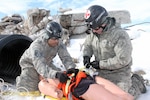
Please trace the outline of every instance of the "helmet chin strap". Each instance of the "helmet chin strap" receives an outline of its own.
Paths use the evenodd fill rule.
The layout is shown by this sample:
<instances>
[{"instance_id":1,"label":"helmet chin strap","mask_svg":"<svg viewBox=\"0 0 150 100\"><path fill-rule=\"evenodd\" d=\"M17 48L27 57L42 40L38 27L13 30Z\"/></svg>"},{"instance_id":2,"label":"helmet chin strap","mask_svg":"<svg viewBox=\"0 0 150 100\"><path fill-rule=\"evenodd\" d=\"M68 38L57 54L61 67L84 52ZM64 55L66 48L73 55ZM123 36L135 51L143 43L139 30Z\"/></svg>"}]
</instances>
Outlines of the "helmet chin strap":
<instances>
[{"instance_id":1,"label":"helmet chin strap","mask_svg":"<svg viewBox=\"0 0 150 100\"><path fill-rule=\"evenodd\" d=\"M106 24L104 28L103 27L103 31L107 31L109 29L114 25L115 25L116 21L115 18L111 17L107 17L105 22L103 23Z\"/></svg>"}]
</instances>

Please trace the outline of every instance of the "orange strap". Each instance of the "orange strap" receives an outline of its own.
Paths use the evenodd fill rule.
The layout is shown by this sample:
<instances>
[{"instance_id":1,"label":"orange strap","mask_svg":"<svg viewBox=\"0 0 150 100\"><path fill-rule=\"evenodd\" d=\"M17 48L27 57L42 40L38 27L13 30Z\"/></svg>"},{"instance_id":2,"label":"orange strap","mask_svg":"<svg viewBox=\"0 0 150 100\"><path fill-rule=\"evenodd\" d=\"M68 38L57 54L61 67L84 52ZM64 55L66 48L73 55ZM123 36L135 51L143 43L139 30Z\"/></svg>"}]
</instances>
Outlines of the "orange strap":
<instances>
[{"instance_id":1,"label":"orange strap","mask_svg":"<svg viewBox=\"0 0 150 100\"><path fill-rule=\"evenodd\" d=\"M59 89L62 89L64 96L66 96L66 99L68 100L68 94L72 92L73 92L74 89L77 85L78 87L78 85L81 80L82 79L87 77L86 73L82 71L79 71L76 76L76 77L71 78L71 84L69 86L69 90L67 94L65 91L66 83L59 83L58 86ZM73 95L73 100L79 100L79 98L77 98L74 96ZM70 76L70 74L67 75Z\"/></svg>"}]
</instances>

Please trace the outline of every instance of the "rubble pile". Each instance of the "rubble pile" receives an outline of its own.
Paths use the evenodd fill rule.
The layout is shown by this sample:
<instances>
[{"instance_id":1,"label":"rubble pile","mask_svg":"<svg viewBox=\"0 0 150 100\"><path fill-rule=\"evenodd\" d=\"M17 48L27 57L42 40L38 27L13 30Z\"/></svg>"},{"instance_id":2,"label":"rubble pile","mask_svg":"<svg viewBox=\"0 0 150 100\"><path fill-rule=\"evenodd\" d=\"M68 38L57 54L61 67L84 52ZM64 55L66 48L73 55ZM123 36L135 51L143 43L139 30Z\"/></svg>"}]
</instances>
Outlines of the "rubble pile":
<instances>
[{"instance_id":1,"label":"rubble pile","mask_svg":"<svg viewBox=\"0 0 150 100\"><path fill-rule=\"evenodd\" d=\"M11 16L6 16L1 19L0 26L0 34L13 34L14 33L21 34L25 31L22 29L24 21L24 17L23 17L18 14L14 14Z\"/></svg>"},{"instance_id":2,"label":"rubble pile","mask_svg":"<svg viewBox=\"0 0 150 100\"><path fill-rule=\"evenodd\" d=\"M52 16L50 14L50 10L36 8L32 8L32 9L27 10L26 15L27 13L27 18L23 18L25 17L18 14L14 14L11 16L6 16L0 20L0 34L22 34L27 36L31 36L32 34L32 39L35 40L44 28L48 22L54 20L58 22L62 25L63 29L63 34L62 39L65 44L68 45L70 40L70 36L79 35L82 37L81 35L86 33L88 29L88 28L85 22L84 21L84 13L73 13L65 14L65 11L72 10L70 9L65 10L61 9L60 10L60 14ZM116 18L116 22L120 23L118 24L123 24L130 23L130 14L128 11L124 10L118 10L116 11L109 11L109 16L114 17Z\"/></svg>"}]
</instances>

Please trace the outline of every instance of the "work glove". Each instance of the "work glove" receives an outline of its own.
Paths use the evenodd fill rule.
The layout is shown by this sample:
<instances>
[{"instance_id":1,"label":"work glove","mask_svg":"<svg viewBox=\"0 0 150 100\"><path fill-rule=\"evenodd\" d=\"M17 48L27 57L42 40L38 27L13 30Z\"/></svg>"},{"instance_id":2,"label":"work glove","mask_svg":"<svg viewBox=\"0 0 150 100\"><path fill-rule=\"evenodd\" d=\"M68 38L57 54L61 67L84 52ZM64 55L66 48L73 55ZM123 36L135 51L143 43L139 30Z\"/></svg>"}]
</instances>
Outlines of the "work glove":
<instances>
[{"instance_id":1,"label":"work glove","mask_svg":"<svg viewBox=\"0 0 150 100\"><path fill-rule=\"evenodd\" d=\"M99 61L94 61L90 63L91 66L96 69L100 69L99 65Z\"/></svg>"},{"instance_id":2,"label":"work glove","mask_svg":"<svg viewBox=\"0 0 150 100\"><path fill-rule=\"evenodd\" d=\"M86 68L89 68L90 66L90 57L86 56L84 56L83 59L83 63Z\"/></svg>"},{"instance_id":3,"label":"work glove","mask_svg":"<svg viewBox=\"0 0 150 100\"><path fill-rule=\"evenodd\" d=\"M68 82L67 81L69 78L66 73L61 72L57 72L55 77L62 83Z\"/></svg>"},{"instance_id":4,"label":"work glove","mask_svg":"<svg viewBox=\"0 0 150 100\"><path fill-rule=\"evenodd\" d=\"M68 69L66 73L69 74L75 73L76 76L77 74L79 71L80 70L75 68L71 68L69 69Z\"/></svg>"}]
</instances>

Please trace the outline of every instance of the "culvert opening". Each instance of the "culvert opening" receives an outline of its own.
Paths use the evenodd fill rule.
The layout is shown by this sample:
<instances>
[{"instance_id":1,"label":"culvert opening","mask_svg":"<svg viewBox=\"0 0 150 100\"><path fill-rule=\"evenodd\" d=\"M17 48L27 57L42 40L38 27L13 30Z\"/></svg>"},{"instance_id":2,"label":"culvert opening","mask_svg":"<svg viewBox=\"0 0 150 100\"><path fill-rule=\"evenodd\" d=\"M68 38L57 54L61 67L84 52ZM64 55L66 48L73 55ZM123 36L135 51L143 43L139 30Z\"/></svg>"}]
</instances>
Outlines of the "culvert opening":
<instances>
[{"instance_id":1,"label":"culvert opening","mask_svg":"<svg viewBox=\"0 0 150 100\"><path fill-rule=\"evenodd\" d=\"M19 60L25 50L28 48L32 41L32 39L26 36L22 35L0 35L0 78L2 78L7 82L11 83L15 83L15 80L18 75L20 75L21 71L20 65L19 64Z\"/></svg>"}]
</instances>

